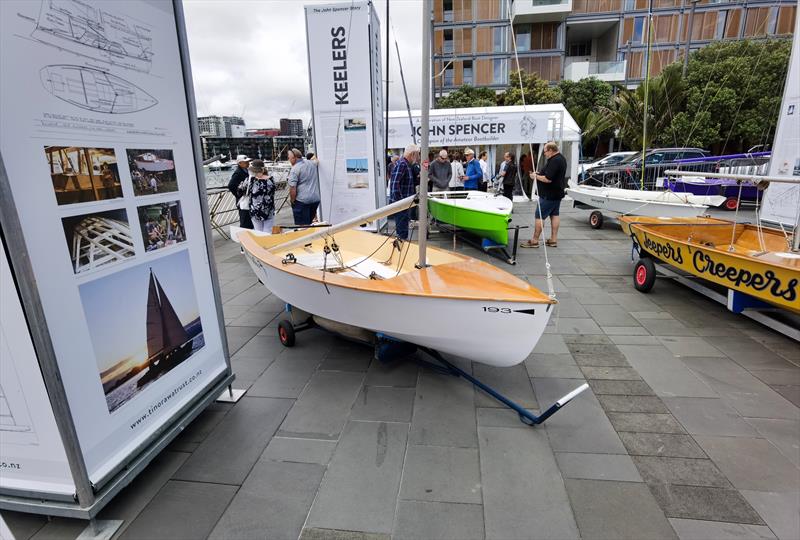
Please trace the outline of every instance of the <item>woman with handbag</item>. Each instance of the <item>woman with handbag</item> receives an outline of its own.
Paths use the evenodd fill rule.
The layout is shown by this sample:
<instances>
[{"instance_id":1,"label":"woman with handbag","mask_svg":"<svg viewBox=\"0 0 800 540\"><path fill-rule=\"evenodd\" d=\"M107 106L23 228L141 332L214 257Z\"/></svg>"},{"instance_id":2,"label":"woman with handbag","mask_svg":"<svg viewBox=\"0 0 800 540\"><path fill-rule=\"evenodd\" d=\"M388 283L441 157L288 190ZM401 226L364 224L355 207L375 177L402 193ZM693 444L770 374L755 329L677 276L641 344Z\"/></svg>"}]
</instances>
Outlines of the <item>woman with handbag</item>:
<instances>
[{"instance_id":1,"label":"woman with handbag","mask_svg":"<svg viewBox=\"0 0 800 540\"><path fill-rule=\"evenodd\" d=\"M262 160L256 159L251 162L248 170L250 174L248 181L248 192L242 199L247 197L250 214L254 230L265 232L271 234L274 222L275 206L274 201L275 189L275 185L273 177L267 175L265 166Z\"/></svg>"}]
</instances>

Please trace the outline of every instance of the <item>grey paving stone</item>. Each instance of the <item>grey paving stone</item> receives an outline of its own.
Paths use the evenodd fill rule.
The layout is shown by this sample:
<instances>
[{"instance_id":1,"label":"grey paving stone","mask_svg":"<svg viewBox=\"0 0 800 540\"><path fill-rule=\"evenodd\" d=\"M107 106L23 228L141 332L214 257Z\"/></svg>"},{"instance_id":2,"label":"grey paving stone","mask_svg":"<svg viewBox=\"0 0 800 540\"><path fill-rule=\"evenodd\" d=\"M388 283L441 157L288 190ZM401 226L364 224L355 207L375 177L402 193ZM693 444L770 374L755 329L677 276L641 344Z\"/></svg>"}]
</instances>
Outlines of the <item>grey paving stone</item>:
<instances>
[{"instance_id":1,"label":"grey paving stone","mask_svg":"<svg viewBox=\"0 0 800 540\"><path fill-rule=\"evenodd\" d=\"M250 470L261 454L285 416L293 402L285 399L255 398L244 396L231 410L226 417L224 422L220 423L176 473L175 478L183 480L236 485L241 485ZM229 452L233 444L237 448L237 452Z\"/></svg>"},{"instance_id":2,"label":"grey paving stone","mask_svg":"<svg viewBox=\"0 0 800 540\"><path fill-rule=\"evenodd\" d=\"M634 369L626 367L588 367L581 366L581 371L587 379L598 380L641 380L641 378Z\"/></svg>"},{"instance_id":3,"label":"grey paving stone","mask_svg":"<svg viewBox=\"0 0 800 540\"><path fill-rule=\"evenodd\" d=\"M764 520L769 527L780 540L795 540L800 537L800 513L798 509L800 505L800 491L783 493L742 490L741 493Z\"/></svg>"},{"instance_id":4,"label":"grey paving stone","mask_svg":"<svg viewBox=\"0 0 800 540\"><path fill-rule=\"evenodd\" d=\"M226 335L229 353L233 355L258 332L259 328L253 327L226 327Z\"/></svg>"},{"instance_id":5,"label":"grey paving stone","mask_svg":"<svg viewBox=\"0 0 800 540\"><path fill-rule=\"evenodd\" d=\"M410 445L407 450L399 498L410 500L481 504L481 479L478 449L431 446L422 446Z\"/></svg>"},{"instance_id":6,"label":"grey paving stone","mask_svg":"<svg viewBox=\"0 0 800 540\"><path fill-rule=\"evenodd\" d=\"M320 370L339 371L366 372L372 360L371 353L367 355L355 355L347 357L343 356L328 356L322 363L319 368Z\"/></svg>"},{"instance_id":7,"label":"grey paving stone","mask_svg":"<svg viewBox=\"0 0 800 540\"><path fill-rule=\"evenodd\" d=\"M608 417L615 429L620 432L659 433L669 433L676 434L685 433L683 428L675 419L671 414L609 412Z\"/></svg>"},{"instance_id":8,"label":"grey paving stone","mask_svg":"<svg viewBox=\"0 0 800 540\"><path fill-rule=\"evenodd\" d=\"M771 491L795 491L800 485L800 471L771 444L765 439L755 438L694 436L697 442L728 478L736 488L746 490Z\"/></svg>"},{"instance_id":9,"label":"grey paving stone","mask_svg":"<svg viewBox=\"0 0 800 540\"><path fill-rule=\"evenodd\" d=\"M297 538L300 534L307 515L325 470L324 466L315 464L261 461L256 464L222 516L209 537L210 540L265 538Z\"/></svg>"},{"instance_id":10,"label":"grey paving stone","mask_svg":"<svg viewBox=\"0 0 800 540\"><path fill-rule=\"evenodd\" d=\"M661 397L718 397L716 392L687 368L679 359L674 357L664 346L644 346L622 345L618 347L629 362L649 386Z\"/></svg>"},{"instance_id":11,"label":"grey paving stone","mask_svg":"<svg viewBox=\"0 0 800 540\"><path fill-rule=\"evenodd\" d=\"M150 502L119 538L124 539L162 538L194 540L198 538L206 538L236 493L237 486L199 482L185 482L172 480L167 483Z\"/></svg>"},{"instance_id":12,"label":"grey paving stone","mask_svg":"<svg viewBox=\"0 0 800 540\"><path fill-rule=\"evenodd\" d=\"M561 295L558 299L559 301L554 314L554 318L556 316L567 318L587 318L591 316L576 298L568 298Z\"/></svg>"},{"instance_id":13,"label":"grey paving stone","mask_svg":"<svg viewBox=\"0 0 800 540\"><path fill-rule=\"evenodd\" d=\"M304 528L299 540L391 540L391 535L387 534L368 533L357 531L344 531L331 529L311 528Z\"/></svg>"},{"instance_id":14,"label":"grey paving stone","mask_svg":"<svg viewBox=\"0 0 800 540\"><path fill-rule=\"evenodd\" d=\"M648 335L612 335L610 336L615 345L659 345L660 343L657 337Z\"/></svg>"},{"instance_id":15,"label":"grey paving stone","mask_svg":"<svg viewBox=\"0 0 800 540\"><path fill-rule=\"evenodd\" d=\"M530 377L561 378L572 378L583 379L583 375L576 365L574 360L570 354L543 354L535 353L526 359L524 364Z\"/></svg>"},{"instance_id":16,"label":"grey paving stone","mask_svg":"<svg viewBox=\"0 0 800 540\"><path fill-rule=\"evenodd\" d=\"M669 521L681 540L776 540L775 536L767 526L762 526L686 519L670 518Z\"/></svg>"},{"instance_id":17,"label":"grey paving stone","mask_svg":"<svg viewBox=\"0 0 800 540\"><path fill-rule=\"evenodd\" d=\"M613 343L609 337L603 334L566 334L561 336L568 347L571 344L604 344L609 345Z\"/></svg>"},{"instance_id":18,"label":"grey paving stone","mask_svg":"<svg viewBox=\"0 0 800 540\"><path fill-rule=\"evenodd\" d=\"M652 539L676 539L677 537L658 505L644 484L605 481L569 479L565 481L582 539L624 539L639 540L643 538Z\"/></svg>"},{"instance_id":19,"label":"grey paving stone","mask_svg":"<svg viewBox=\"0 0 800 540\"><path fill-rule=\"evenodd\" d=\"M546 333L567 334L594 335L592 334L600 335L604 334L602 330L593 319L587 318L561 318L558 322L557 326L547 327Z\"/></svg>"},{"instance_id":20,"label":"grey paving stone","mask_svg":"<svg viewBox=\"0 0 800 540\"><path fill-rule=\"evenodd\" d=\"M587 389L545 423L553 450L560 452L581 452L619 454L624 453L623 447L616 433L592 392ZM548 407L557 400L576 388L580 383L574 380L564 379L534 379L534 388L543 408Z\"/></svg>"},{"instance_id":21,"label":"grey paving stone","mask_svg":"<svg viewBox=\"0 0 800 540\"><path fill-rule=\"evenodd\" d=\"M683 362L721 396L727 403L745 417L760 418L778 418L795 420L800 419L800 410L786 399L737 364L730 360L717 358L683 358Z\"/></svg>"},{"instance_id":22,"label":"grey paving stone","mask_svg":"<svg viewBox=\"0 0 800 540\"><path fill-rule=\"evenodd\" d=\"M612 367L629 368L630 365L621 353L617 352L610 354L574 354L573 356L577 365L588 367ZM642 378L637 376L637 380Z\"/></svg>"},{"instance_id":23,"label":"grey paving stone","mask_svg":"<svg viewBox=\"0 0 800 540\"><path fill-rule=\"evenodd\" d=\"M122 525L115 535L120 536L130 524L141 512L190 455L182 452L163 451L125 488L113 498L109 504L103 508L97 518L103 520L114 519L123 521Z\"/></svg>"},{"instance_id":24,"label":"grey paving stone","mask_svg":"<svg viewBox=\"0 0 800 540\"><path fill-rule=\"evenodd\" d=\"M213 430L223 419L228 411L217 411L206 409L201 413L171 442L167 448L172 451L179 452L193 452L199 445Z\"/></svg>"},{"instance_id":25,"label":"grey paving stone","mask_svg":"<svg viewBox=\"0 0 800 540\"><path fill-rule=\"evenodd\" d=\"M619 436L630 455L661 456L671 457L702 458L707 457L691 436L678 434L648 433L620 432Z\"/></svg>"},{"instance_id":26,"label":"grey paving stone","mask_svg":"<svg viewBox=\"0 0 800 540\"><path fill-rule=\"evenodd\" d=\"M486 538L493 539L526 538L531 539L578 538L578 533L562 479L544 430L480 427L479 431L480 447L480 460L483 483L484 511Z\"/></svg>"},{"instance_id":27,"label":"grey paving stone","mask_svg":"<svg viewBox=\"0 0 800 540\"><path fill-rule=\"evenodd\" d=\"M789 385L800 386L800 367L792 369L748 369L749 372L766 384L771 385Z\"/></svg>"},{"instance_id":28,"label":"grey paving stone","mask_svg":"<svg viewBox=\"0 0 800 540\"><path fill-rule=\"evenodd\" d=\"M385 363L377 361L373 361L368 368L365 384L372 386L416 387L418 378L419 366L411 359Z\"/></svg>"},{"instance_id":29,"label":"grey paving stone","mask_svg":"<svg viewBox=\"0 0 800 540\"><path fill-rule=\"evenodd\" d=\"M256 397L275 397L294 398L298 397L321 362L321 354L307 356L299 355L293 351L287 350L278 357L262 374L249 389L248 395Z\"/></svg>"},{"instance_id":30,"label":"grey paving stone","mask_svg":"<svg viewBox=\"0 0 800 540\"><path fill-rule=\"evenodd\" d=\"M785 385L770 385L770 388L782 396L788 401L793 404L800 409L800 386L792 385L787 386Z\"/></svg>"},{"instance_id":31,"label":"grey paving stone","mask_svg":"<svg viewBox=\"0 0 800 540\"><path fill-rule=\"evenodd\" d=\"M710 459L695 459L668 457L644 456L634 456L633 460L645 482L650 483L676 484L728 488L733 487Z\"/></svg>"},{"instance_id":32,"label":"grey paving stone","mask_svg":"<svg viewBox=\"0 0 800 540\"><path fill-rule=\"evenodd\" d=\"M649 333L655 336L693 336L697 334L693 329L688 327L678 320L646 319L640 319L639 321L642 326L647 329Z\"/></svg>"},{"instance_id":33,"label":"grey paving stone","mask_svg":"<svg viewBox=\"0 0 800 540\"><path fill-rule=\"evenodd\" d=\"M681 357L685 356L696 357L725 357L725 354L715 347L702 337L680 336L669 336L665 337L658 337L658 339L674 356Z\"/></svg>"},{"instance_id":34,"label":"grey paving stone","mask_svg":"<svg viewBox=\"0 0 800 540\"><path fill-rule=\"evenodd\" d=\"M458 504L434 502L410 501L401 500L398 504L396 525L392 538L398 540L404 539L415 540L450 540L454 539L473 540L480 540L485 539L482 506L474 504Z\"/></svg>"},{"instance_id":35,"label":"grey paving stone","mask_svg":"<svg viewBox=\"0 0 800 540\"><path fill-rule=\"evenodd\" d=\"M363 386L350 413L350 419L355 420L397 422L411 422L415 392L414 388Z\"/></svg>"},{"instance_id":36,"label":"grey paving stone","mask_svg":"<svg viewBox=\"0 0 800 540\"><path fill-rule=\"evenodd\" d=\"M778 419L768 419L752 418L750 419L745 419L747 423L753 426L760 435L777 447L781 454L796 466L800 468L800 425L797 421Z\"/></svg>"},{"instance_id":37,"label":"grey paving stone","mask_svg":"<svg viewBox=\"0 0 800 540\"><path fill-rule=\"evenodd\" d=\"M776 354L759 343L747 337L739 336L741 337L710 337L706 339L718 349L737 363L746 369L789 369L795 367L785 359ZM692 356L710 356L708 355L697 354Z\"/></svg>"},{"instance_id":38,"label":"grey paving stone","mask_svg":"<svg viewBox=\"0 0 800 540\"><path fill-rule=\"evenodd\" d=\"M678 421L682 424L688 433L700 435L712 435L736 437L752 437L757 436L757 432L746 422L739 415L736 411L724 403L723 399L691 398L664 398L664 402Z\"/></svg>"},{"instance_id":39,"label":"grey paving stone","mask_svg":"<svg viewBox=\"0 0 800 540\"><path fill-rule=\"evenodd\" d=\"M249 339L246 344L237 351L234 357L239 358L245 357L250 358L263 358L267 360L273 360L281 354L292 352L282 346L275 336L271 335L267 336L260 336L256 335Z\"/></svg>"},{"instance_id":40,"label":"grey paving stone","mask_svg":"<svg viewBox=\"0 0 800 540\"><path fill-rule=\"evenodd\" d=\"M555 456L559 467L564 478L618 481L631 482L641 482L642 479L631 457L626 455L579 453L556 453Z\"/></svg>"},{"instance_id":41,"label":"grey paving stone","mask_svg":"<svg viewBox=\"0 0 800 540\"><path fill-rule=\"evenodd\" d=\"M249 326L258 328L259 330L265 327L276 315L274 312L258 311L253 310L245 312L228 323L226 321L226 326Z\"/></svg>"},{"instance_id":42,"label":"grey paving stone","mask_svg":"<svg viewBox=\"0 0 800 540\"><path fill-rule=\"evenodd\" d=\"M329 465L307 520L306 527L391 534L395 515L396 504L407 441L408 425L399 423L365 422L350 421L346 425L337 448Z\"/></svg>"},{"instance_id":43,"label":"grey paving stone","mask_svg":"<svg viewBox=\"0 0 800 540\"><path fill-rule=\"evenodd\" d=\"M658 484L647 484L657 501L668 517L760 525L765 525L763 521L751 506L737 490L710 487Z\"/></svg>"},{"instance_id":44,"label":"grey paving stone","mask_svg":"<svg viewBox=\"0 0 800 540\"><path fill-rule=\"evenodd\" d=\"M477 447L477 433L473 386L462 379L423 370L420 375L416 393L410 437L411 444L465 447Z\"/></svg>"},{"instance_id":45,"label":"grey paving stone","mask_svg":"<svg viewBox=\"0 0 800 540\"><path fill-rule=\"evenodd\" d=\"M526 368L522 363L511 367L495 367L477 363L473 363L473 375L482 382L522 407L527 408L538 408L538 404L533 392ZM504 405L483 391L476 389L475 394L475 401L477 407L504 407Z\"/></svg>"},{"instance_id":46,"label":"grey paving stone","mask_svg":"<svg viewBox=\"0 0 800 540\"><path fill-rule=\"evenodd\" d=\"M635 316L635 313L644 312L659 312L659 306L653 302L646 295L636 292L617 292L612 296L617 304L631 312L631 315ZM623 284L623 290L630 291L631 287L630 282Z\"/></svg>"},{"instance_id":47,"label":"grey paving stone","mask_svg":"<svg viewBox=\"0 0 800 540\"><path fill-rule=\"evenodd\" d=\"M531 427L521 422L518 414L513 410L509 408L476 408L477 420L478 427L504 427L529 429ZM534 415L538 415L539 411L534 409L525 409Z\"/></svg>"},{"instance_id":48,"label":"grey paving stone","mask_svg":"<svg viewBox=\"0 0 800 540\"><path fill-rule=\"evenodd\" d=\"M76 519L60 518L56 517L51 519L32 536L30 540L59 540L77 538L86 528L87 522L84 520Z\"/></svg>"},{"instance_id":49,"label":"grey paving stone","mask_svg":"<svg viewBox=\"0 0 800 540\"><path fill-rule=\"evenodd\" d=\"M0 512L0 517L5 523L14 540L27 540L48 524L48 517L39 515L5 510Z\"/></svg>"},{"instance_id":50,"label":"grey paving stone","mask_svg":"<svg viewBox=\"0 0 800 540\"><path fill-rule=\"evenodd\" d=\"M610 294L602 289L589 287L570 287L569 291L579 302L585 306L596 305L616 305L616 302Z\"/></svg>"},{"instance_id":51,"label":"grey paving stone","mask_svg":"<svg viewBox=\"0 0 800 540\"><path fill-rule=\"evenodd\" d=\"M588 382L593 392L598 395L623 395L646 396L655 396L655 394L648 384L643 381L625 381L603 380L593 380Z\"/></svg>"},{"instance_id":52,"label":"grey paving stone","mask_svg":"<svg viewBox=\"0 0 800 540\"><path fill-rule=\"evenodd\" d=\"M322 465L328 464L337 445L337 441L302 438L292 438L275 436L271 440L261 457L261 460L268 459L268 460L303 463L314 463Z\"/></svg>"},{"instance_id":53,"label":"grey paving stone","mask_svg":"<svg viewBox=\"0 0 800 540\"><path fill-rule=\"evenodd\" d=\"M660 398L653 396L636 396L614 395L598 395L597 397L602 407L608 412L628 412L651 413L668 413L669 411Z\"/></svg>"},{"instance_id":54,"label":"grey paving stone","mask_svg":"<svg viewBox=\"0 0 800 540\"><path fill-rule=\"evenodd\" d=\"M271 364L281 351L277 351L271 358L266 356L261 358L247 357L240 357L234 356L231 360L232 370L236 377L234 384L235 388L246 388L252 385Z\"/></svg>"},{"instance_id":55,"label":"grey paving stone","mask_svg":"<svg viewBox=\"0 0 800 540\"><path fill-rule=\"evenodd\" d=\"M532 352L540 354L564 354L570 352L565 343L563 337L557 334L543 334Z\"/></svg>"},{"instance_id":56,"label":"grey paving stone","mask_svg":"<svg viewBox=\"0 0 800 540\"><path fill-rule=\"evenodd\" d=\"M637 327L641 326L635 318L631 317L628 311L616 305L587 305L586 308L590 315L599 325L604 326Z\"/></svg>"},{"instance_id":57,"label":"grey paving stone","mask_svg":"<svg viewBox=\"0 0 800 540\"><path fill-rule=\"evenodd\" d=\"M593 343L571 342L566 344L571 354L589 356L610 357L625 358L614 343Z\"/></svg>"},{"instance_id":58,"label":"grey paving stone","mask_svg":"<svg viewBox=\"0 0 800 540\"><path fill-rule=\"evenodd\" d=\"M322 371L318 371L312 375L308 385L290 410L280 428L279 434L283 436L290 434L325 439L337 439L340 433L355 401L364 378L364 373Z\"/></svg>"},{"instance_id":59,"label":"grey paving stone","mask_svg":"<svg viewBox=\"0 0 800 540\"><path fill-rule=\"evenodd\" d=\"M613 326L601 325L601 328L606 335L611 336L628 336L651 337L648 330L640 326Z\"/></svg>"}]
</instances>

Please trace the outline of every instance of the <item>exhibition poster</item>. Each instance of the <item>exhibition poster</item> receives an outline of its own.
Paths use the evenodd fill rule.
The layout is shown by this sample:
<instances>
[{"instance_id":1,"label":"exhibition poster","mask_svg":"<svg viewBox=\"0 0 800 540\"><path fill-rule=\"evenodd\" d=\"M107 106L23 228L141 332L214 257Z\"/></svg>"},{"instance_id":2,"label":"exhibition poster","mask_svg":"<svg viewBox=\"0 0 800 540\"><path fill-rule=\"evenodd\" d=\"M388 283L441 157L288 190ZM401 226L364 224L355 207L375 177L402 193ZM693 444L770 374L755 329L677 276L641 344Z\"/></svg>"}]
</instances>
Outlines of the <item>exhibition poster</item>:
<instances>
[{"instance_id":1,"label":"exhibition poster","mask_svg":"<svg viewBox=\"0 0 800 540\"><path fill-rule=\"evenodd\" d=\"M0 147L60 373L90 481L101 483L194 399L217 381L227 369L208 256L191 129L175 15L172 2L139 0L99 1L78 0L0 1L0 114L3 118Z\"/></svg>"},{"instance_id":2,"label":"exhibition poster","mask_svg":"<svg viewBox=\"0 0 800 540\"><path fill-rule=\"evenodd\" d=\"M371 2L354 2L342 4L305 6L311 93L316 154L318 159L321 194L320 210L322 219L334 224L375 209L385 203L385 176L382 156L382 103L381 98L380 29Z\"/></svg>"},{"instance_id":3,"label":"exhibition poster","mask_svg":"<svg viewBox=\"0 0 800 540\"><path fill-rule=\"evenodd\" d=\"M796 38L793 41L783 98L770 161L769 175L793 177L800 180L800 40ZM762 204L761 219L781 224L788 227L794 227L800 217L800 185L785 183L771 183L764 196ZM800 31L800 18L796 18L795 35Z\"/></svg>"},{"instance_id":4,"label":"exhibition poster","mask_svg":"<svg viewBox=\"0 0 800 540\"><path fill-rule=\"evenodd\" d=\"M0 238L0 331L0 488L18 491L31 491L71 496L75 491L65 452L53 414L19 296L8 260L6 247Z\"/></svg>"}]
</instances>

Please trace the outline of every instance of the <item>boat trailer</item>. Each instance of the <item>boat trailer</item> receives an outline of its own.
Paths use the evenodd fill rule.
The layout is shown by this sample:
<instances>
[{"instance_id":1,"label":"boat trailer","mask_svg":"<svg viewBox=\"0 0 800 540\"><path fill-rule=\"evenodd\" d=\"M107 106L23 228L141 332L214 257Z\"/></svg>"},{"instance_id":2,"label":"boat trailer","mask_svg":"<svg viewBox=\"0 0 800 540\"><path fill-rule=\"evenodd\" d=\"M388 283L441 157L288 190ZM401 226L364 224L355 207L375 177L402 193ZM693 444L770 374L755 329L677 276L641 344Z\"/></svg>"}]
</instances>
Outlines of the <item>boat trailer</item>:
<instances>
[{"instance_id":1,"label":"boat trailer","mask_svg":"<svg viewBox=\"0 0 800 540\"><path fill-rule=\"evenodd\" d=\"M405 360L418 350L429 356L433 362L415 357L411 359L418 364L437 373L463 378L501 403L517 413L521 422L529 426L533 426L541 424L589 387L586 382L558 400L537 416L447 360L437 351L378 333L315 316L288 304L285 311L290 314L291 320L282 320L278 326L278 336L282 344L287 347L295 346L297 332L317 328L351 341L373 347L375 359L383 363Z\"/></svg>"},{"instance_id":2,"label":"boat trailer","mask_svg":"<svg viewBox=\"0 0 800 540\"><path fill-rule=\"evenodd\" d=\"M473 247L480 249L489 254L505 262L510 265L515 265L519 238L519 233L520 229L530 228L526 225L517 225L506 230L510 231L514 231L513 237L512 250L511 254L508 253L507 245L500 244L489 239L480 237L468 232L453 225L441 222L437 222L437 227L440 232L451 233L455 235L465 243Z\"/></svg>"}]
</instances>

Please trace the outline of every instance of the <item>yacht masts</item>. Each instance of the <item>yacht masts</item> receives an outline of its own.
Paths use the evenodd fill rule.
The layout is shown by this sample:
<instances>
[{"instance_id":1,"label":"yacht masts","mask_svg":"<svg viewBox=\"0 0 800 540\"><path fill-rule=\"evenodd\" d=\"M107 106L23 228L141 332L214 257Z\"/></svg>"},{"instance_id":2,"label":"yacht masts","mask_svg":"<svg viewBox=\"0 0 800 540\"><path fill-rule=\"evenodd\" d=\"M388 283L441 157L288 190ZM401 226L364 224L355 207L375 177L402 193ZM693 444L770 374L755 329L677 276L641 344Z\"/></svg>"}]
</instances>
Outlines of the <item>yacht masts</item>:
<instances>
[{"instance_id":1,"label":"yacht masts","mask_svg":"<svg viewBox=\"0 0 800 540\"><path fill-rule=\"evenodd\" d=\"M422 269L426 267L427 228L428 222L427 214L428 210L427 204L428 170L425 162L428 158L429 138L429 128L431 57L430 52L431 24L431 0L423 0L422 9L422 23L423 27L422 46L422 57L421 62L422 68L421 89L422 93L421 110L421 125L420 174L418 217L419 240L418 238L419 256L418 266Z\"/></svg>"}]
</instances>

